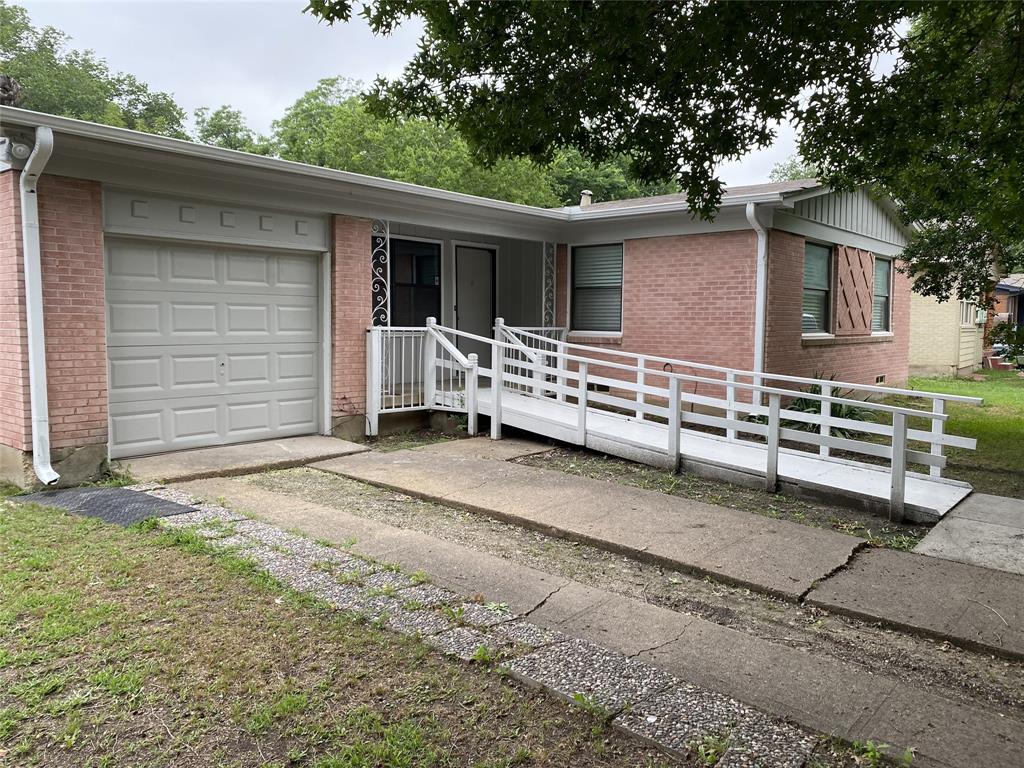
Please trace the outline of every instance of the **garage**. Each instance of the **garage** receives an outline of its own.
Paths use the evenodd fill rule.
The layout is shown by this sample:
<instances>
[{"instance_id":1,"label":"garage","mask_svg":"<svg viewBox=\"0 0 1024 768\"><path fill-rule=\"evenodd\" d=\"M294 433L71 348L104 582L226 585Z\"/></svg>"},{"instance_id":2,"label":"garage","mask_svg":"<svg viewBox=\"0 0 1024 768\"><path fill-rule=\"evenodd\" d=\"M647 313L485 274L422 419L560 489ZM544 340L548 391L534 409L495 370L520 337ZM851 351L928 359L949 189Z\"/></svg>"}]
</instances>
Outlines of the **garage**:
<instances>
[{"instance_id":1,"label":"garage","mask_svg":"<svg viewBox=\"0 0 1024 768\"><path fill-rule=\"evenodd\" d=\"M320 253L279 247L273 241L254 246L243 230L229 243L125 235L125 226L112 225L106 235L106 287L110 457L120 458L193 448L322 432L324 355ZM136 195L134 208L151 224L158 209L151 197L140 202ZM209 206L207 226L230 220L239 230L240 212L233 208L231 220L215 216L217 206ZM282 217L255 212L252 224L275 227ZM131 216L133 200L122 200L122 210ZM194 219L204 212L193 205Z\"/></svg>"}]
</instances>

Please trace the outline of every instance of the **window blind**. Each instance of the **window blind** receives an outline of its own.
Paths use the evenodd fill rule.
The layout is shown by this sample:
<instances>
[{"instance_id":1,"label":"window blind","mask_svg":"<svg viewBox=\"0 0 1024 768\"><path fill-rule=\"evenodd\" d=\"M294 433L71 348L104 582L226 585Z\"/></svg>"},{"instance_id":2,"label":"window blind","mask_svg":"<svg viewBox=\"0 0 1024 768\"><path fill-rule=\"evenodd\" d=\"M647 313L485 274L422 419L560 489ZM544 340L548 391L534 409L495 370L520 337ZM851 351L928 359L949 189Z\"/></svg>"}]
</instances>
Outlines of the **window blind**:
<instances>
[{"instance_id":1,"label":"window blind","mask_svg":"<svg viewBox=\"0 0 1024 768\"><path fill-rule=\"evenodd\" d=\"M572 326L573 330L616 332L621 331L623 265L623 249L621 244L574 247L572 255Z\"/></svg>"}]
</instances>

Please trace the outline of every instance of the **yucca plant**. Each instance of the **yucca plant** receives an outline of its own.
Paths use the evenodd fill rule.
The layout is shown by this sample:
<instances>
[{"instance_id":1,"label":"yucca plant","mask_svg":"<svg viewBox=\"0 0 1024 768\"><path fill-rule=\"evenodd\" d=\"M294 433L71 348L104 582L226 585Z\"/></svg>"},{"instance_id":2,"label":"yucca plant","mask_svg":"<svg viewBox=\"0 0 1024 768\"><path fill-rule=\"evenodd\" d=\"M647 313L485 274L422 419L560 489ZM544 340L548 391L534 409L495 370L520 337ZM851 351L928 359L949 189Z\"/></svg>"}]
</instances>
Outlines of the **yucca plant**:
<instances>
[{"instance_id":1,"label":"yucca plant","mask_svg":"<svg viewBox=\"0 0 1024 768\"><path fill-rule=\"evenodd\" d=\"M844 419L853 421L874 422L874 412L867 408L853 404L841 403L831 403L831 418L836 419ZM822 402L812 397L795 397L786 407L785 410L815 414L821 413ZM818 424L796 421L783 420L783 426L803 431L816 432L820 429ZM854 430L832 427L831 434L844 438L851 438L864 433ZM854 399L852 390L832 390L832 396L845 399ZM821 395L822 391L820 384L813 384L802 390L810 395ZM816 373L814 378L821 379L825 377ZM827 379L834 380L834 374Z\"/></svg>"}]
</instances>

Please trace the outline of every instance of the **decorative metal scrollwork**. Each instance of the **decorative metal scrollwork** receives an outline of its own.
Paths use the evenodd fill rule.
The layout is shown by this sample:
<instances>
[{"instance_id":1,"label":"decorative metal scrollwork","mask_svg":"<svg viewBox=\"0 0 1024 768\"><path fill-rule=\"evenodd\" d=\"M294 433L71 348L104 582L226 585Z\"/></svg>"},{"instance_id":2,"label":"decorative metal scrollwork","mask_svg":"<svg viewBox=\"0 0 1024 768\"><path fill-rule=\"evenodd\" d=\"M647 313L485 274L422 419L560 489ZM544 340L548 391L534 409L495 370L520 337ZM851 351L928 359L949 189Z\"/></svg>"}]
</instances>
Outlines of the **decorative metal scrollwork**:
<instances>
[{"instance_id":1,"label":"decorative metal scrollwork","mask_svg":"<svg viewBox=\"0 0 1024 768\"><path fill-rule=\"evenodd\" d=\"M547 327L554 327L556 316L555 302L556 292L556 253L555 244L551 242L544 242L543 247L543 293L542 326Z\"/></svg>"},{"instance_id":2,"label":"decorative metal scrollwork","mask_svg":"<svg viewBox=\"0 0 1024 768\"><path fill-rule=\"evenodd\" d=\"M371 280L372 302L372 326L388 326L390 321L389 267L390 251L389 223L385 220L373 220L371 231Z\"/></svg>"}]
</instances>

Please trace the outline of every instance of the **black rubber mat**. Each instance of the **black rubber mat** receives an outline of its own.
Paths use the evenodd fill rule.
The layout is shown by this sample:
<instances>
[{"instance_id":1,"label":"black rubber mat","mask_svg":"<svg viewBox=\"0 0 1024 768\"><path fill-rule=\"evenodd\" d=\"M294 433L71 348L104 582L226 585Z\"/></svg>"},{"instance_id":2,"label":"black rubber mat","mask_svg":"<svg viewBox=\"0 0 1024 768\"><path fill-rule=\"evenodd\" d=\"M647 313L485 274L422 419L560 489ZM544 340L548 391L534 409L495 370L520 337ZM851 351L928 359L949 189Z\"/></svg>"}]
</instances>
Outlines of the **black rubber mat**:
<instances>
[{"instance_id":1,"label":"black rubber mat","mask_svg":"<svg viewBox=\"0 0 1024 768\"><path fill-rule=\"evenodd\" d=\"M165 517L195 511L192 507L157 498L148 494L123 488L80 487L39 492L15 498L14 500L56 507L72 513L101 519L108 522L126 526L151 517Z\"/></svg>"}]
</instances>

